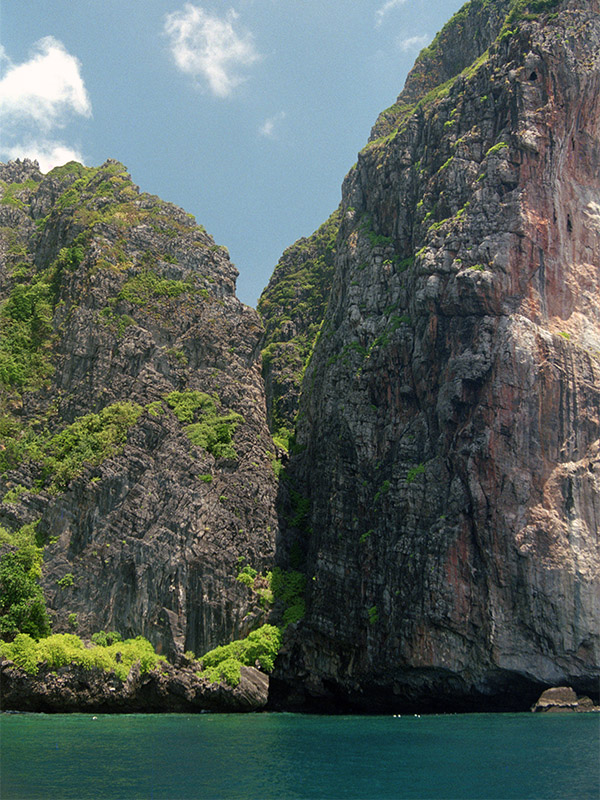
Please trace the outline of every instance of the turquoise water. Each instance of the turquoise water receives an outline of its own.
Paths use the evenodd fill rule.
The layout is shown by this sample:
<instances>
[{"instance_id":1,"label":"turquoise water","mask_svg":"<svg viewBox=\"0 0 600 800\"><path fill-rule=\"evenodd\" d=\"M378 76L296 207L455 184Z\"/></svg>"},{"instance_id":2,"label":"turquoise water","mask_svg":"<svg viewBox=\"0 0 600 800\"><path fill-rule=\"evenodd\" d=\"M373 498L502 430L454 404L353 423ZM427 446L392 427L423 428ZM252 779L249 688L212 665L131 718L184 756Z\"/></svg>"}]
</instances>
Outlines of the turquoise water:
<instances>
[{"instance_id":1,"label":"turquoise water","mask_svg":"<svg viewBox=\"0 0 600 800\"><path fill-rule=\"evenodd\" d=\"M67 798L102 800L108 799L217 799L353 798L381 800L392 798L570 798L599 798L600 714L536 715L526 713L407 717L320 717L291 714L207 715L67 715L4 714L0 718L1 751L0 794L3 800L18 798L52 800Z\"/></svg>"}]
</instances>

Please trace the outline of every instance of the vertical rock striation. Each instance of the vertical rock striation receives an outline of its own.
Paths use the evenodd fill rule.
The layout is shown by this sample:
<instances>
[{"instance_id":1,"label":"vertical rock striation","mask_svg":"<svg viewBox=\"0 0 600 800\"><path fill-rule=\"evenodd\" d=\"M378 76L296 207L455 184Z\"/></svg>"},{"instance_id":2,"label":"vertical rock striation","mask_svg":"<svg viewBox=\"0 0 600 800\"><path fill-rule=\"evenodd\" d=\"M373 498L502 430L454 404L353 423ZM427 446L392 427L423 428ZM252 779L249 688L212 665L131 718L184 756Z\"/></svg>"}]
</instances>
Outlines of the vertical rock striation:
<instances>
[{"instance_id":1,"label":"vertical rock striation","mask_svg":"<svg viewBox=\"0 0 600 800\"><path fill-rule=\"evenodd\" d=\"M481 14L490 4L474 0L454 17L418 62L395 106L383 113L343 186L342 217L328 308L303 385L297 431L301 454L292 458L289 470L311 503L309 532L305 536L308 581L307 612L279 659L279 702L294 705L451 709L528 707L546 685L569 684L578 692L596 694L600 660L600 299L600 7L597 0L531 3L494 3L494 14Z\"/></svg>"},{"instance_id":2,"label":"vertical rock striation","mask_svg":"<svg viewBox=\"0 0 600 800\"><path fill-rule=\"evenodd\" d=\"M42 176L36 165L25 160L0 167L2 333L5 344L0 353L2 448L0 452L0 524L11 531L35 522L38 540L46 542L42 581L56 631L75 630L84 636L101 629L115 629L125 636L143 634L164 652L203 651L245 635L264 620L265 612L248 588L235 580L240 561L264 570L271 564L277 527L276 488L259 356L262 327L258 315L235 298L236 271L226 252L184 211L138 190L121 164L110 160L96 170L72 163Z\"/></svg>"}]
</instances>

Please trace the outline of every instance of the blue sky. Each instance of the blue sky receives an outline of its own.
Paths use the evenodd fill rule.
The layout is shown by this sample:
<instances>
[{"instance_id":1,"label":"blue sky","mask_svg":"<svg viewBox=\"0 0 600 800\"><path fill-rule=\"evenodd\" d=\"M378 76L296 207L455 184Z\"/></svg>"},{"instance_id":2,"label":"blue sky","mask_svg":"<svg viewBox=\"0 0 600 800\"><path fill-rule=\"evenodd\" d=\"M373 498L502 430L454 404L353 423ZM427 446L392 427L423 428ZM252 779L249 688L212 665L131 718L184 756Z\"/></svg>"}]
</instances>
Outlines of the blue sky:
<instances>
[{"instance_id":1,"label":"blue sky","mask_svg":"<svg viewBox=\"0 0 600 800\"><path fill-rule=\"evenodd\" d=\"M171 0L5 0L0 21L0 112L2 116L1 161L21 157L37 158L44 171L73 158L93 167L110 157L123 162L140 188L180 205L226 247L239 270L238 297L253 307L284 248L315 230L339 204L341 182L365 143L378 113L394 102L418 53L461 5L461 0L234 0L230 3Z\"/></svg>"}]
</instances>

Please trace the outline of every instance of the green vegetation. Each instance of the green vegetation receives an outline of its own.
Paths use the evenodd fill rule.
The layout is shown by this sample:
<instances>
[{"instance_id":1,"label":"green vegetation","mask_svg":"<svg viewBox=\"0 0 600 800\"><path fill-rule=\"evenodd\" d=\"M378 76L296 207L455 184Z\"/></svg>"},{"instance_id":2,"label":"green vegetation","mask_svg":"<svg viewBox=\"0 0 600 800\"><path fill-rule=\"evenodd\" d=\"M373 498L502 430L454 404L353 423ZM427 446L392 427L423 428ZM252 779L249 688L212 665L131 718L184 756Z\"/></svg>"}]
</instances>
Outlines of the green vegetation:
<instances>
[{"instance_id":1,"label":"green vegetation","mask_svg":"<svg viewBox=\"0 0 600 800\"><path fill-rule=\"evenodd\" d=\"M180 392L173 392L165 397L167 403L177 418L181 423L193 421L196 413L199 409L214 408L215 404L215 399L209 395L200 391L190 390Z\"/></svg>"},{"instance_id":2,"label":"green vegetation","mask_svg":"<svg viewBox=\"0 0 600 800\"><path fill-rule=\"evenodd\" d=\"M58 585L63 588L72 587L74 584L74 575L71 573L66 573L63 577L57 580Z\"/></svg>"},{"instance_id":3,"label":"green vegetation","mask_svg":"<svg viewBox=\"0 0 600 800\"><path fill-rule=\"evenodd\" d=\"M2 500L2 504L9 504L17 502L21 496L28 491L27 487L19 484L10 489L4 496Z\"/></svg>"},{"instance_id":4,"label":"green vegetation","mask_svg":"<svg viewBox=\"0 0 600 800\"><path fill-rule=\"evenodd\" d=\"M421 475L425 473L425 465L421 463L412 467L407 471L406 482L410 484L417 478L417 476Z\"/></svg>"},{"instance_id":5,"label":"green vegetation","mask_svg":"<svg viewBox=\"0 0 600 800\"><path fill-rule=\"evenodd\" d=\"M195 291L193 279L188 279L184 281L165 278L152 271L143 271L126 280L122 287L117 299L126 301L136 305L145 305L155 298L175 298L186 292L190 293Z\"/></svg>"},{"instance_id":6,"label":"green vegetation","mask_svg":"<svg viewBox=\"0 0 600 800\"><path fill-rule=\"evenodd\" d=\"M450 156L444 164L439 168L437 172L440 173L446 169L454 159L454 156Z\"/></svg>"},{"instance_id":7,"label":"green vegetation","mask_svg":"<svg viewBox=\"0 0 600 800\"><path fill-rule=\"evenodd\" d=\"M257 576L257 570L253 568L246 564L239 572L237 576L237 581L243 583L250 588L254 588L254 583Z\"/></svg>"},{"instance_id":8,"label":"green vegetation","mask_svg":"<svg viewBox=\"0 0 600 800\"><path fill-rule=\"evenodd\" d=\"M499 142L488 149L485 155L486 158L499 152L503 149L508 148L508 144L504 142Z\"/></svg>"},{"instance_id":9,"label":"green vegetation","mask_svg":"<svg viewBox=\"0 0 600 800\"><path fill-rule=\"evenodd\" d=\"M38 488L45 486L52 491L63 491L71 480L81 474L86 467L99 465L106 459L119 453L124 445L128 431L135 423L143 411L142 407L136 404L123 402L107 406L98 413L83 416L56 434L37 433L30 427L21 432L20 436L13 435L6 438L4 450L0 451L0 473L25 461L32 462L39 470ZM9 418L4 418L5 425L10 431L11 422Z\"/></svg>"},{"instance_id":10,"label":"green vegetation","mask_svg":"<svg viewBox=\"0 0 600 800\"><path fill-rule=\"evenodd\" d=\"M7 298L0 308L0 386L13 387L20 391L37 389L53 372L48 346L52 331L54 270L50 269L25 280L27 265L24 265L24 270L12 272L17 278Z\"/></svg>"},{"instance_id":11,"label":"green vegetation","mask_svg":"<svg viewBox=\"0 0 600 800\"><path fill-rule=\"evenodd\" d=\"M498 0L471 0L460 8L436 36L430 45L420 52L407 84L410 101L402 99L380 114L373 129L373 138L366 148L374 148L391 141L398 136L414 113L420 109L428 109L448 94L459 76L469 79L489 60L489 50L485 51L469 65L461 66L460 58L450 56L460 50L456 45L457 40L464 35L465 26L468 17L481 19L482 28ZM512 35L521 20L534 19L539 15L551 11L561 0L512 0L507 14L496 41ZM445 122L445 127L450 128L455 120L451 119Z\"/></svg>"},{"instance_id":12,"label":"green vegetation","mask_svg":"<svg viewBox=\"0 0 600 800\"><path fill-rule=\"evenodd\" d=\"M143 411L142 407L136 404L123 402L108 406L96 414L89 414L81 417L57 434L51 437L42 447L40 452L43 476L50 479L50 487L63 491L71 480L83 472L85 467L98 466L104 461L120 452L125 443L128 431L135 423Z\"/></svg>"},{"instance_id":13,"label":"green vegetation","mask_svg":"<svg viewBox=\"0 0 600 800\"><path fill-rule=\"evenodd\" d=\"M367 611L369 624L372 625L376 624L379 620L379 616L377 606L371 606Z\"/></svg>"},{"instance_id":14,"label":"green vegetation","mask_svg":"<svg viewBox=\"0 0 600 800\"><path fill-rule=\"evenodd\" d=\"M538 15L549 12L558 5L561 0L512 0L511 8L505 20L500 36L513 25L524 19L528 20L535 19Z\"/></svg>"},{"instance_id":15,"label":"green vegetation","mask_svg":"<svg viewBox=\"0 0 600 800\"><path fill-rule=\"evenodd\" d=\"M248 564L244 564L245 559L243 556L238 559L237 580L245 585L260 597L262 606L269 606L279 601L281 612L282 625L281 632L285 630L289 624L295 623L304 617L305 605L304 595L306 584L306 579L303 573L296 569L285 570L279 567L275 567L264 576Z\"/></svg>"},{"instance_id":16,"label":"green vegetation","mask_svg":"<svg viewBox=\"0 0 600 800\"><path fill-rule=\"evenodd\" d=\"M152 416L157 417L161 416L165 413L162 401L154 401L148 404L146 407L147 412Z\"/></svg>"},{"instance_id":17,"label":"green vegetation","mask_svg":"<svg viewBox=\"0 0 600 800\"><path fill-rule=\"evenodd\" d=\"M93 634L91 637L92 642L97 645L105 647L109 646L115 643L121 642L122 638L121 634L115 631L100 631Z\"/></svg>"},{"instance_id":18,"label":"green vegetation","mask_svg":"<svg viewBox=\"0 0 600 800\"><path fill-rule=\"evenodd\" d=\"M393 242L391 238L377 233L372 229L372 220L369 215L365 215L362 219L360 228L362 232L369 240L371 247L382 247L393 246Z\"/></svg>"},{"instance_id":19,"label":"green vegetation","mask_svg":"<svg viewBox=\"0 0 600 800\"><path fill-rule=\"evenodd\" d=\"M204 448L216 458L237 459L237 453L233 445L233 435L238 424L244 421L242 416L234 412L230 412L220 415L217 411L216 403L219 399L199 391L188 390L183 392L172 392L164 398L179 421L192 423L185 426L185 432L194 445ZM198 421L192 422L196 417Z\"/></svg>"},{"instance_id":20,"label":"green vegetation","mask_svg":"<svg viewBox=\"0 0 600 800\"><path fill-rule=\"evenodd\" d=\"M296 623L304 617L305 611L305 604L304 595L306 584L306 576L298 570L284 570L278 567L273 567L270 585L275 599L281 601L284 607L283 618L283 630L290 624Z\"/></svg>"},{"instance_id":21,"label":"green vegetation","mask_svg":"<svg viewBox=\"0 0 600 800\"><path fill-rule=\"evenodd\" d=\"M304 496L293 488L290 488L290 495L292 507L292 512L289 521L290 526L295 528L306 529L308 524L310 509L310 499Z\"/></svg>"},{"instance_id":22,"label":"green vegetation","mask_svg":"<svg viewBox=\"0 0 600 800\"><path fill-rule=\"evenodd\" d=\"M10 639L19 633L26 633L36 637L44 636L51 632L42 590L39 584L43 554L43 550L36 534L37 524L29 524L12 533L0 527L0 546L7 545L13 548L0 558L0 636Z\"/></svg>"},{"instance_id":23,"label":"green vegetation","mask_svg":"<svg viewBox=\"0 0 600 800\"><path fill-rule=\"evenodd\" d=\"M104 645L96 644L87 649L79 637L73 634L53 634L37 641L26 633L19 633L11 644L0 640L0 653L30 674L36 675L42 662L52 670L70 664L76 664L88 669L98 668L115 673L120 680L125 681L132 667L139 662L142 673L149 672L166 659L162 656L156 654L150 642L141 636Z\"/></svg>"},{"instance_id":24,"label":"green vegetation","mask_svg":"<svg viewBox=\"0 0 600 800\"><path fill-rule=\"evenodd\" d=\"M240 679L241 666L255 666L256 661L265 672L271 672L281 643L281 630L273 625L265 625L252 632L244 639L234 641L226 645L218 647L202 656L199 660L202 666L199 676L207 678L211 682L224 682L232 686L238 686Z\"/></svg>"}]
</instances>

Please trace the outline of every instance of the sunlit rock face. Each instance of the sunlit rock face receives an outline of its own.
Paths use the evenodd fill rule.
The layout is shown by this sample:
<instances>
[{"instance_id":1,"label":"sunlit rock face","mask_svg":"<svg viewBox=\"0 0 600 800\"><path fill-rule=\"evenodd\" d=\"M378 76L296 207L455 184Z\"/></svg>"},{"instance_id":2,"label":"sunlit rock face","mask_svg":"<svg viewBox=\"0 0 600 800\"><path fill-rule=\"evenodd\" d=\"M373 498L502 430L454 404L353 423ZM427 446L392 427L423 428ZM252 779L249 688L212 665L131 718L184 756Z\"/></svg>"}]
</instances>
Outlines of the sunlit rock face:
<instances>
[{"instance_id":1,"label":"sunlit rock face","mask_svg":"<svg viewBox=\"0 0 600 800\"><path fill-rule=\"evenodd\" d=\"M566 684L583 693L597 693L599 668L600 570L600 7L596 0L546 4L546 13L503 18L516 4L496 4L498 12L477 35L472 34L483 4L474 1L455 17L415 68L395 106L382 114L343 187L342 218L328 308L303 385L297 428L297 450L288 470L312 505L303 538L308 579L307 613L279 660L279 703L446 709L528 707L544 686ZM448 48L461 39L455 70ZM443 85L426 79L428 62Z\"/></svg>"},{"instance_id":2,"label":"sunlit rock face","mask_svg":"<svg viewBox=\"0 0 600 800\"><path fill-rule=\"evenodd\" d=\"M0 373L3 430L0 523L12 531L27 523L37 523L37 535L45 545L42 580L55 632L72 631L85 637L98 630L116 630L125 636L145 635L163 652L203 651L243 636L265 620L265 611L250 590L235 579L241 562L263 571L272 561L277 525L275 506L276 486L259 358L262 327L258 314L235 297L236 270L225 251L188 214L156 197L140 193L121 164L110 160L97 169L71 163L42 176L36 164L25 160L0 167L2 244L0 287L4 301L2 336L10 338L18 363L16 367L4 353Z\"/></svg>"}]
</instances>

